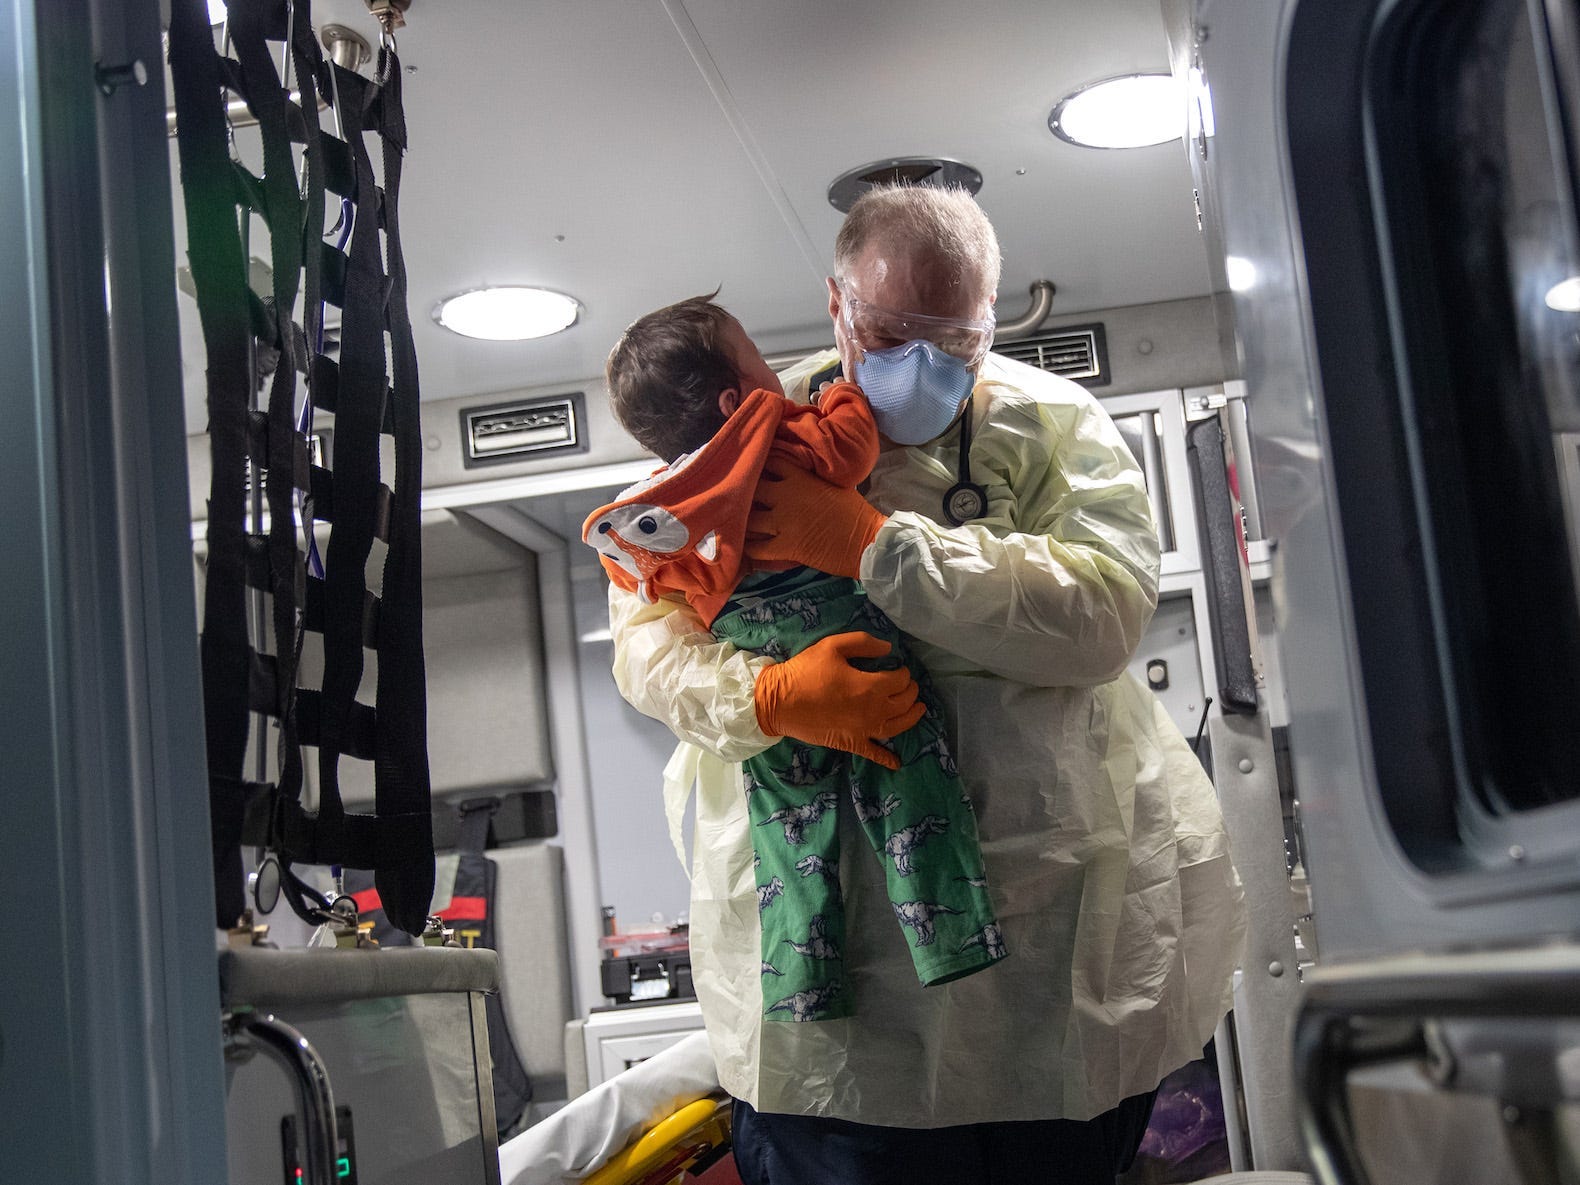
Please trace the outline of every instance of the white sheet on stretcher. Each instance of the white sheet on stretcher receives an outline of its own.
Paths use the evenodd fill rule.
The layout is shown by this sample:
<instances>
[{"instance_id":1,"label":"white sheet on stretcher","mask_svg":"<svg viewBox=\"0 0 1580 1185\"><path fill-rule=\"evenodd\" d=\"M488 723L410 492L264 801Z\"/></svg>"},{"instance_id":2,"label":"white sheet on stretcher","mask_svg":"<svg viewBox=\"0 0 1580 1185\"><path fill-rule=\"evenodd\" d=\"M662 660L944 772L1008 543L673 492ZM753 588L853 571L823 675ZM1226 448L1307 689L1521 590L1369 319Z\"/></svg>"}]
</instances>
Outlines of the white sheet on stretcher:
<instances>
[{"instance_id":1,"label":"white sheet on stretcher","mask_svg":"<svg viewBox=\"0 0 1580 1185\"><path fill-rule=\"evenodd\" d=\"M689 1103L721 1089L705 1032L697 1032L569 1102L566 1106L501 1146L499 1153L502 1185L552 1185L584 1179L650 1127Z\"/></svg>"}]
</instances>

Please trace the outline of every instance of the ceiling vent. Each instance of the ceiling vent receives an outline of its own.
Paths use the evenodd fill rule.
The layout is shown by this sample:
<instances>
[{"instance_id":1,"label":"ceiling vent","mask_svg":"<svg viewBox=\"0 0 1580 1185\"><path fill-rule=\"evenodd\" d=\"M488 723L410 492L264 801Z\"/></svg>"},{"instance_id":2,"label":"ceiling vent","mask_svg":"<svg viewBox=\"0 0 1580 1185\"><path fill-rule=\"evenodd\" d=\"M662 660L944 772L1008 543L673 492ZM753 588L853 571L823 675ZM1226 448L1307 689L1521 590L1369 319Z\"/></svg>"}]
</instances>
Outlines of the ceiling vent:
<instances>
[{"instance_id":1,"label":"ceiling vent","mask_svg":"<svg viewBox=\"0 0 1580 1185\"><path fill-rule=\"evenodd\" d=\"M1017 360L1037 368L1069 378L1089 387L1105 386L1111 381L1104 328L1102 324L1067 326L1013 341L995 343L994 352Z\"/></svg>"},{"instance_id":2,"label":"ceiling vent","mask_svg":"<svg viewBox=\"0 0 1580 1185\"><path fill-rule=\"evenodd\" d=\"M465 409L460 413L465 464L466 468L531 459L546 454L587 451L588 446L582 428L585 407L583 392L574 392L561 396Z\"/></svg>"},{"instance_id":3,"label":"ceiling vent","mask_svg":"<svg viewBox=\"0 0 1580 1185\"><path fill-rule=\"evenodd\" d=\"M983 182L982 174L970 165L943 157L901 157L872 162L848 171L831 182L827 194L830 204L843 213L848 213L857 198L874 186L898 183L964 189L973 196L981 189Z\"/></svg>"}]
</instances>

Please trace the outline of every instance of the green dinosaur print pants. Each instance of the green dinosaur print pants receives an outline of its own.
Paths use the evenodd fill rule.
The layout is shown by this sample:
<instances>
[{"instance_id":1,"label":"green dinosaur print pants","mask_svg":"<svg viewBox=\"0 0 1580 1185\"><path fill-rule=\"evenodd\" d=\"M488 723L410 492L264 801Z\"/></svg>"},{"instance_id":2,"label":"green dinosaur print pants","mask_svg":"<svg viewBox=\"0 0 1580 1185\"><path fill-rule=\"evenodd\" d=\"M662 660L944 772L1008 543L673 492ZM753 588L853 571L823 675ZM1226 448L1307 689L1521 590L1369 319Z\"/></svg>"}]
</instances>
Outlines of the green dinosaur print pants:
<instances>
[{"instance_id":1,"label":"green dinosaur print pants","mask_svg":"<svg viewBox=\"0 0 1580 1185\"><path fill-rule=\"evenodd\" d=\"M886 743L902 762L897 772L855 755L786 738L744 763L744 780L753 832L762 945L762 981L766 1020L811 1021L847 1017L854 1010L841 959L848 936L841 902L838 812L853 811L883 869L896 924L904 928L919 980L928 987L980 971L1007 955L987 890L974 813L961 785L926 673L910 662L901 633L853 580L799 567L788 572L757 574L742 582L712 626L714 636L782 661L824 637L855 630L892 642L896 657L873 660L874 667L905 662L917 678L928 713L914 727Z\"/></svg>"}]
</instances>

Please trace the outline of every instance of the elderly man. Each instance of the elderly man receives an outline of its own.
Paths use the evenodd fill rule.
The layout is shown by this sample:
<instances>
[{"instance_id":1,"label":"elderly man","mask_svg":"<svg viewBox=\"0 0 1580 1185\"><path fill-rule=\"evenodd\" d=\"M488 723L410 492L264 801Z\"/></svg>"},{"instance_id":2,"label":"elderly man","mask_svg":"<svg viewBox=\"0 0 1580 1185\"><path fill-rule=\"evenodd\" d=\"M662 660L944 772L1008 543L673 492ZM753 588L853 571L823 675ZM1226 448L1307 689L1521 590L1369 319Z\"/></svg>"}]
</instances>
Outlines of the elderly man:
<instances>
[{"instance_id":1,"label":"elderly man","mask_svg":"<svg viewBox=\"0 0 1580 1185\"><path fill-rule=\"evenodd\" d=\"M786 393L803 399L838 368L862 385L886 444L862 496L789 469L760 484L752 556L861 578L871 601L911 636L942 704L955 761L977 818L990 889L1009 956L985 973L935 988L920 987L875 861L841 863L854 1016L834 1021L765 1024L757 899L745 795L736 763L775 742L760 729L754 682L770 661L714 640L684 605L610 591L616 682L632 705L669 725L683 742L665 775L672 831L694 784L698 793L692 899L692 952L697 988L721 1081L736 1099L736 1157L748 1182L1110 1182L1134 1153L1161 1078L1198 1054L1226 1009L1244 928L1243 903L1212 786L1155 697L1125 670L1156 605L1158 546L1141 475L1107 414L1079 385L988 352L1000 251L990 223L966 193L898 186L863 195L840 230L828 293L837 347L784 375ZM879 716L862 699L865 672L846 666L829 680L826 654L793 656L774 683L774 720L792 737L827 744L832 721L883 740Z\"/></svg>"}]
</instances>

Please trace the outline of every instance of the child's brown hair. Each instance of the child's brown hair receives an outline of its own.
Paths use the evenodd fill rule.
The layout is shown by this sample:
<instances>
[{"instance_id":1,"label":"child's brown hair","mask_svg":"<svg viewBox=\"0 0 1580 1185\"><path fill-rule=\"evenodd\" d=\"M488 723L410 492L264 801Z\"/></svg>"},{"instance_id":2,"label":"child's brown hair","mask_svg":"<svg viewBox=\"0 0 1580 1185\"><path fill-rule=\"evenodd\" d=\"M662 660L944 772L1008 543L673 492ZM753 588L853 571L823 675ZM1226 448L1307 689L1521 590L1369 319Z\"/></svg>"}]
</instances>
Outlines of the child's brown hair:
<instances>
[{"instance_id":1,"label":"child's brown hair","mask_svg":"<svg viewBox=\"0 0 1580 1185\"><path fill-rule=\"evenodd\" d=\"M715 292L686 299L644 315L627 328L607 358L606 377L612 408L617 419L637 441L666 462L698 449L716 434L727 418L718 403L722 392L739 384L735 363L722 341L732 316L714 302Z\"/></svg>"}]
</instances>

